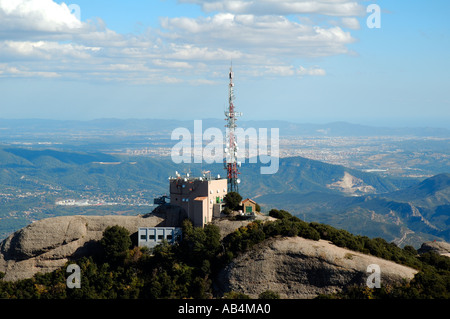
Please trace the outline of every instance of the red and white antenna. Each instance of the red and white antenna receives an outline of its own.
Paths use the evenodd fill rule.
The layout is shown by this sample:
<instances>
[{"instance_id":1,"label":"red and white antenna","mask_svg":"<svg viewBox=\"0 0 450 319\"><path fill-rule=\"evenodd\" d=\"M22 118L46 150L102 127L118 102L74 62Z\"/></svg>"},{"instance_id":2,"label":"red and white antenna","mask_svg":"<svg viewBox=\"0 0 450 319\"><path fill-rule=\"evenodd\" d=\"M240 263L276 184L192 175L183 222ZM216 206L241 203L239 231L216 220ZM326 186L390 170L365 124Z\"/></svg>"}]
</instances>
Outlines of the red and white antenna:
<instances>
[{"instance_id":1,"label":"red and white antenna","mask_svg":"<svg viewBox=\"0 0 450 319\"><path fill-rule=\"evenodd\" d=\"M240 183L238 165L237 159L237 155L238 147L235 132L237 117L242 116L242 113L236 112L234 104L235 97L234 94L234 85L233 81L234 75L231 64L229 75L229 104L228 109L225 113L227 124L224 126L227 128L225 153L226 153L225 169L227 170L228 192L238 192L238 184Z\"/></svg>"}]
</instances>

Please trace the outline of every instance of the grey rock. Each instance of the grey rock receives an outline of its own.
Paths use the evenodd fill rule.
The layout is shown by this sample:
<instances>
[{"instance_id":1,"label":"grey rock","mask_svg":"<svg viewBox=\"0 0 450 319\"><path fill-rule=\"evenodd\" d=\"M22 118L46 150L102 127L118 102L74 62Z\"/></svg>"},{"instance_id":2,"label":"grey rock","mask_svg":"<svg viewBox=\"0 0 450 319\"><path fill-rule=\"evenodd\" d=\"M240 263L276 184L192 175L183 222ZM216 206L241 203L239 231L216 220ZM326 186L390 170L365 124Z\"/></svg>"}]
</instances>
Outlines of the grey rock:
<instances>
[{"instance_id":1,"label":"grey rock","mask_svg":"<svg viewBox=\"0 0 450 319\"><path fill-rule=\"evenodd\" d=\"M413 278L417 270L379 258L338 247L324 240L315 241L297 237L267 240L255 248L235 258L220 274L217 282L219 294L231 291L243 292L253 298L257 298L260 293L268 290L277 291L282 299L306 299L313 298L320 294L327 294L340 291L344 286L353 285L366 285L367 278L371 273L367 273L367 267L372 264L380 265L381 275L381 285L396 283Z\"/></svg>"},{"instance_id":2,"label":"grey rock","mask_svg":"<svg viewBox=\"0 0 450 319\"><path fill-rule=\"evenodd\" d=\"M433 251L441 255L445 256L450 257L450 243L445 242L441 241L430 241L422 244L418 251L419 254L425 253L431 251Z\"/></svg>"},{"instance_id":3,"label":"grey rock","mask_svg":"<svg viewBox=\"0 0 450 319\"><path fill-rule=\"evenodd\" d=\"M70 259L92 253L92 243L98 242L102 237L104 230L110 226L120 225L128 230L132 234L136 233L139 227L153 227L162 224L164 220L156 215L145 218L138 216L123 216L113 215L111 216L68 216L45 219L33 223L11 235L0 243L0 272L5 273L4 281L12 281L29 278L38 272L47 273L60 268L66 264Z\"/></svg>"}]
</instances>

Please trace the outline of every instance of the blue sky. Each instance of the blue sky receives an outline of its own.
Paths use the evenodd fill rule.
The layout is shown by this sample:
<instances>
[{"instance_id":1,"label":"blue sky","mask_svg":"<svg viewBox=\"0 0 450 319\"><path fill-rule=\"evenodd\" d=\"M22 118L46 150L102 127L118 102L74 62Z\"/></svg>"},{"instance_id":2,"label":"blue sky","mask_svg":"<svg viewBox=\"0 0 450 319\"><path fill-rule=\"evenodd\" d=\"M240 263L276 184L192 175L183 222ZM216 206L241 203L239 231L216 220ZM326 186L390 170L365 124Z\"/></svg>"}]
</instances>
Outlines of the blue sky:
<instances>
[{"instance_id":1,"label":"blue sky","mask_svg":"<svg viewBox=\"0 0 450 319\"><path fill-rule=\"evenodd\" d=\"M423 1L291 0L234 0L175 0L127 1L81 0L69 2L80 7L80 21L62 1L42 0L0 0L0 118L39 118L88 120L98 118L178 118L187 119L222 118L227 101L228 68L232 59L235 73L237 109L245 114L243 119L278 119L299 122L323 123L337 121L376 125L423 126L449 127L450 119L449 73L450 23L447 16L450 11L450 2L442 0ZM371 3L381 7L381 29L369 29L366 22L370 14L365 10Z\"/></svg>"}]
</instances>

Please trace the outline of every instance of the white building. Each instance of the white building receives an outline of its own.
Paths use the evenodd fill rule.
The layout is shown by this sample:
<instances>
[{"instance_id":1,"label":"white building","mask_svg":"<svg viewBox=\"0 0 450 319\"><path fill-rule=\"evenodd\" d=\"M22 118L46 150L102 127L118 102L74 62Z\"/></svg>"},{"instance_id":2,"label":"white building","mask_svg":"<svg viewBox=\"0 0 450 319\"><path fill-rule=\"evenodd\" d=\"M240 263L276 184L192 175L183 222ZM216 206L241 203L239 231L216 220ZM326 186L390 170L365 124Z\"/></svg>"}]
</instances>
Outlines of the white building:
<instances>
[{"instance_id":1,"label":"white building","mask_svg":"<svg viewBox=\"0 0 450 319\"><path fill-rule=\"evenodd\" d=\"M170 178L170 204L182 207L186 212L188 217L193 223L194 227L203 227L212 221L213 217L220 217L220 213L222 209L224 197L227 193L227 179L200 177L200 178L185 176L187 177L179 177L175 178Z\"/></svg>"},{"instance_id":2,"label":"white building","mask_svg":"<svg viewBox=\"0 0 450 319\"><path fill-rule=\"evenodd\" d=\"M177 227L140 227L138 231L138 247L147 247L151 249L161 243L165 240L170 244L174 244L176 242L180 241L182 237L182 229Z\"/></svg>"}]
</instances>

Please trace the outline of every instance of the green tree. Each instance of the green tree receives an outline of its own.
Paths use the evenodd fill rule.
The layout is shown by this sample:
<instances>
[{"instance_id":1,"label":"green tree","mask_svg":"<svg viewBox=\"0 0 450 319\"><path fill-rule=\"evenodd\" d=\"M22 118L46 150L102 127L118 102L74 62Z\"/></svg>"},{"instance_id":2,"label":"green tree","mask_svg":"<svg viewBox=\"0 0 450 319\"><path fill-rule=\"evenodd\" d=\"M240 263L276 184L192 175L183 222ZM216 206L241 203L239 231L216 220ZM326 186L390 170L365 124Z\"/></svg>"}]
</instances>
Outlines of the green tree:
<instances>
[{"instance_id":1,"label":"green tree","mask_svg":"<svg viewBox=\"0 0 450 319\"><path fill-rule=\"evenodd\" d=\"M280 299L280 295L278 293L271 290L267 290L259 294L258 299Z\"/></svg>"},{"instance_id":2,"label":"green tree","mask_svg":"<svg viewBox=\"0 0 450 319\"><path fill-rule=\"evenodd\" d=\"M103 236L100 242L106 260L112 264L117 265L123 262L132 244L129 231L125 228L117 225L113 226L107 227L103 233Z\"/></svg>"},{"instance_id":3,"label":"green tree","mask_svg":"<svg viewBox=\"0 0 450 319\"><path fill-rule=\"evenodd\" d=\"M224 200L226 207L227 207L232 210L238 210L241 202L242 201L242 197L239 193L235 192L230 192L225 195Z\"/></svg>"}]
</instances>

